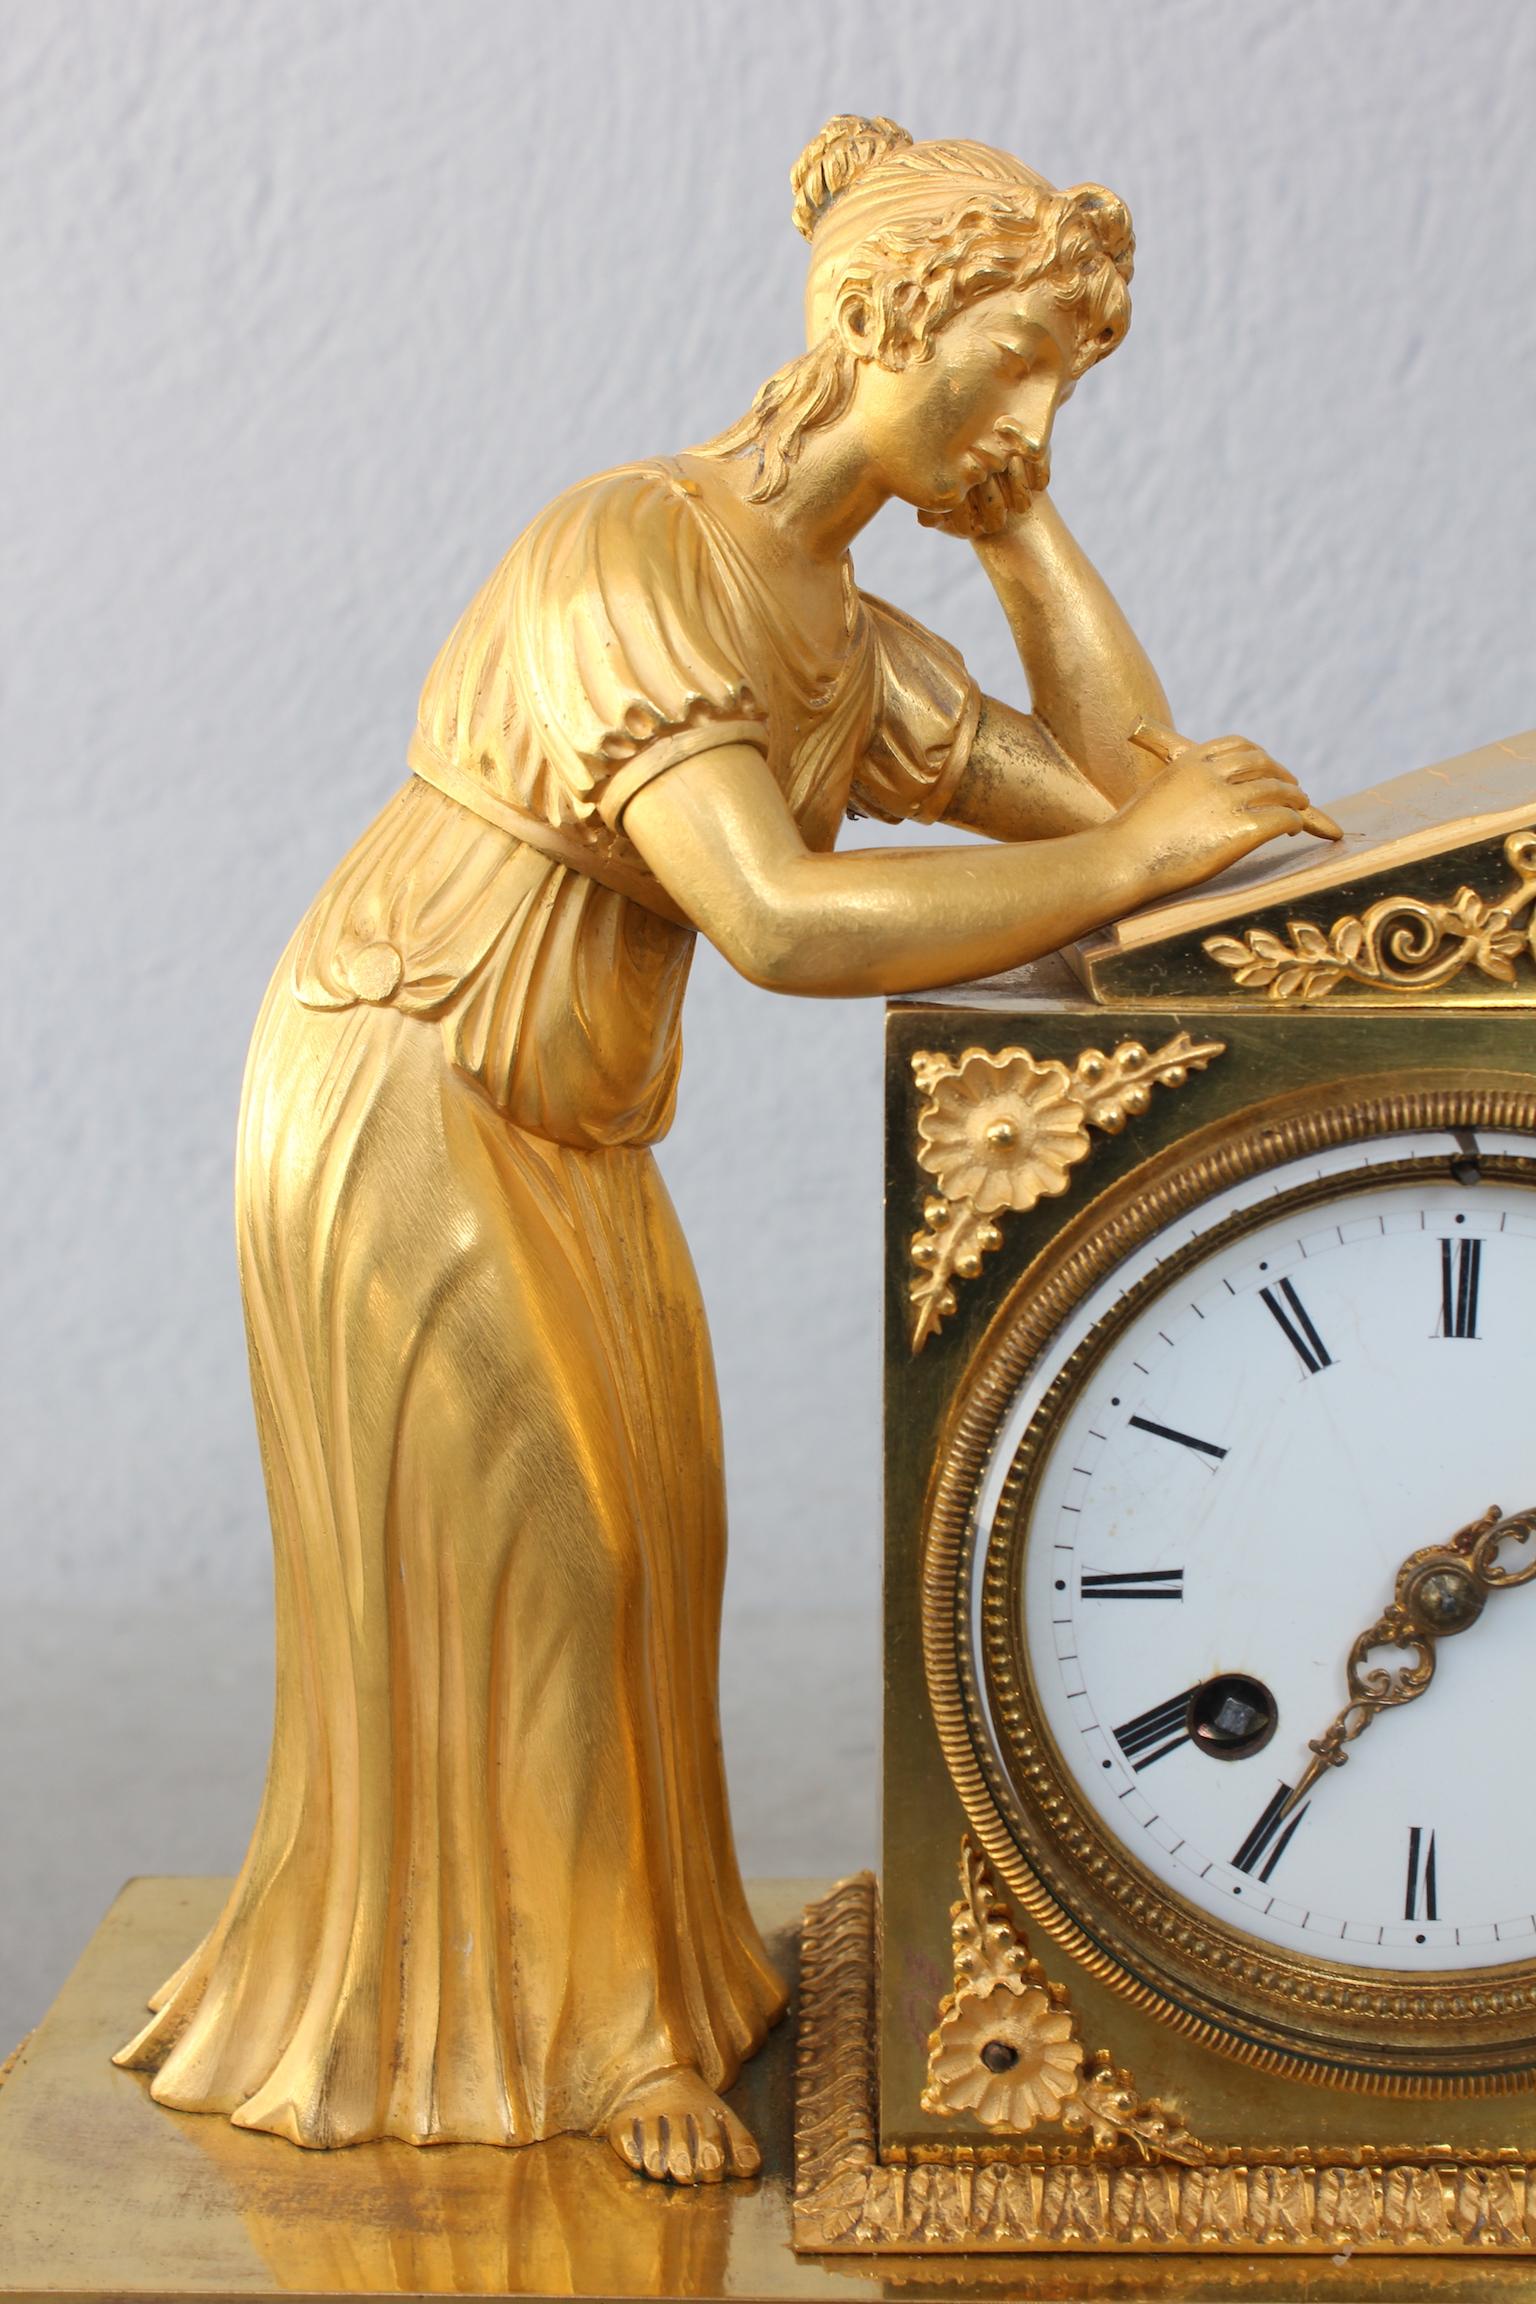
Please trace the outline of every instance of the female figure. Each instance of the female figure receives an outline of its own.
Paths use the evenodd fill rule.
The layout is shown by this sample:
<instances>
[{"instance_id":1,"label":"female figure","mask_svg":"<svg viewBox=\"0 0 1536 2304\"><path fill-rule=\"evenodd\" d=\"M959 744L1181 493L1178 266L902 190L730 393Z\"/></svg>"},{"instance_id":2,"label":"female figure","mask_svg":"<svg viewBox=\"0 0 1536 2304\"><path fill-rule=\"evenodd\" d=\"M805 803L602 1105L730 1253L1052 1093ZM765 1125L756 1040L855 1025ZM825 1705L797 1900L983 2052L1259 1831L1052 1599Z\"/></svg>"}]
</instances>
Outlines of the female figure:
<instances>
[{"instance_id":1,"label":"female figure","mask_svg":"<svg viewBox=\"0 0 1536 2304\"><path fill-rule=\"evenodd\" d=\"M520 2144L566 2130L600 2132L634 2168L690 2182L753 2169L756 2146L720 2097L784 2005L741 1892L722 1775L715 1689L725 1515L712 1365L692 1268L649 1151L673 1110L681 998L697 930L759 985L808 995L904 991L1014 966L1298 827L1305 796L1252 745L1182 745L1157 769L1129 741L1138 719L1169 716L1151 667L1045 493L1054 412L1127 326L1132 234L1121 204L1094 186L1059 194L1012 158L973 143L914 144L889 122L833 121L796 168L796 220L811 242L807 352L770 379L742 423L706 448L588 480L541 513L465 613L426 682L408 780L322 890L274 976L252 1043L241 1126L237 1211L253 1380L276 1545L278 1684L271 1771L250 1851L225 1911L119 2060L154 2071L156 2098L320 2147L379 2137ZM848 544L890 496L974 540L1018 638L1035 716L979 696L955 650L855 586ZM848 807L892 818L947 819L995 837L996 847L832 855Z\"/></svg>"}]
</instances>

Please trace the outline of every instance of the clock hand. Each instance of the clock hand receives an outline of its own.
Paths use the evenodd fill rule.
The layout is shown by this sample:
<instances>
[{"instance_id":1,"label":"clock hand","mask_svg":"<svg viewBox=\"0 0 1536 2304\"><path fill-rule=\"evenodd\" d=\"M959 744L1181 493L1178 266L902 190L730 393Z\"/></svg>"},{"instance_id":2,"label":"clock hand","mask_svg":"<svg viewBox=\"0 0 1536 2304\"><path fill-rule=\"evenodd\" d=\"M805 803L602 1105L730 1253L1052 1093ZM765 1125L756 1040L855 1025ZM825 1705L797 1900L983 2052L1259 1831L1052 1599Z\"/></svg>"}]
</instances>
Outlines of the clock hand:
<instances>
[{"instance_id":1,"label":"clock hand","mask_svg":"<svg viewBox=\"0 0 1536 2304\"><path fill-rule=\"evenodd\" d=\"M1423 1548L1408 1556L1397 1572L1394 1598L1382 1615L1355 1640L1347 1662L1349 1700L1310 1749L1314 1755L1279 1812L1280 1819L1294 1812L1327 1770L1347 1763L1349 1746L1381 1712L1414 1701L1428 1686L1435 1672L1437 1641L1462 1632L1478 1619L1490 1593L1536 1580L1536 1507L1505 1517L1497 1505L1444 1544ZM1409 1661L1392 1666L1367 1661L1381 1647L1409 1650ZM1500 1561L1501 1548L1510 1543L1528 1546L1530 1552L1509 1566Z\"/></svg>"}]
</instances>

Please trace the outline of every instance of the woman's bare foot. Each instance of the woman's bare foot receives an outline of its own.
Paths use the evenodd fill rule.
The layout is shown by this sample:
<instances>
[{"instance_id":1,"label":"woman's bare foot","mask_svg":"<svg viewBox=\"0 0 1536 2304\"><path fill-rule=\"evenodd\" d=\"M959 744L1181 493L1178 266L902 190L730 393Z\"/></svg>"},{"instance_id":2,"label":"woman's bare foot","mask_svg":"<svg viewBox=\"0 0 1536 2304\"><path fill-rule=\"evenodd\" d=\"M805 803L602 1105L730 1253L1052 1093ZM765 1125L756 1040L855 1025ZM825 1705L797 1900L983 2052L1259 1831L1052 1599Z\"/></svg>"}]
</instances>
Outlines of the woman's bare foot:
<instances>
[{"instance_id":1,"label":"woman's bare foot","mask_svg":"<svg viewBox=\"0 0 1536 2304\"><path fill-rule=\"evenodd\" d=\"M627 2092L610 2113L605 2132L611 2146L632 2170L652 2178L682 2184L711 2184L732 2176L749 2177L760 2171L761 2154L749 2130L694 2070L679 2066L654 2074Z\"/></svg>"}]
</instances>

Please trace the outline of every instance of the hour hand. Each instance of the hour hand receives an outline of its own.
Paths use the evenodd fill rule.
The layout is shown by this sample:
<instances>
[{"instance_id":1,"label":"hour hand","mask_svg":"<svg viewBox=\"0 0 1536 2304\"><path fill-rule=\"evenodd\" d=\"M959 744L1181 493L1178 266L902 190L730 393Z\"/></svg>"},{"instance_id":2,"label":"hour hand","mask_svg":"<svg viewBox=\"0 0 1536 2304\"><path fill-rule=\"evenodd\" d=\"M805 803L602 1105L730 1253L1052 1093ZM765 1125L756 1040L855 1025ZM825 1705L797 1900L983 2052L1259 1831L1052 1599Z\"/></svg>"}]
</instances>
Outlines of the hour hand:
<instances>
[{"instance_id":1,"label":"hour hand","mask_svg":"<svg viewBox=\"0 0 1536 2304\"><path fill-rule=\"evenodd\" d=\"M1493 1592L1536 1580L1536 1507L1507 1516L1496 1506L1444 1543L1414 1551L1398 1569L1392 1603L1353 1643L1347 1665L1349 1700L1310 1749L1314 1755L1280 1810L1282 1817L1294 1811L1328 1769L1344 1765L1349 1747L1381 1712L1402 1706L1421 1695L1434 1677L1438 1642L1471 1628ZM1371 1661L1381 1651L1401 1652L1399 1662ZM1507 1557L1506 1546L1519 1547Z\"/></svg>"}]
</instances>

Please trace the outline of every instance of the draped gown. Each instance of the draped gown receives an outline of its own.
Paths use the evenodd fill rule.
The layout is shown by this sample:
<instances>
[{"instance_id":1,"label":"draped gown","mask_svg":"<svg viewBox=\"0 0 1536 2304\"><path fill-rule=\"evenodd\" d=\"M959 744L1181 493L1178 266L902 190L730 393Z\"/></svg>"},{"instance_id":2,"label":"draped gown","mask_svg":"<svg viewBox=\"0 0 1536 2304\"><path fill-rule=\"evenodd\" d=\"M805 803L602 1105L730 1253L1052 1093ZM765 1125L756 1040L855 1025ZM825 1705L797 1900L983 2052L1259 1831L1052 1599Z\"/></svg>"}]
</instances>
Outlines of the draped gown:
<instances>
[{"instance_id":1,"label":"draped gown","mask_svg":"<svg viewBox=\"0 0 1536 2304\"><path fill-rule=\"evenodd\" d=\"M939 817L964 768L979 697L954 650L845 580L846 630L834 660L822 662L678 467L658 462L603 475L563 494L527 529L452 634L424 688L411 776L321 890L270 984L249 1053L240 1126L236 1216L253 1385L275 1546L277 1689L270 1771L250 1849L220 1920L152 2002L153 2017L117 2060L152 2072L155 2098L319 2147L379 2138L512 2144L600 2126L619 2092L677 2063L722 2089L761 2042L785 1999L747 1908L731 1839L716 1702L726 1517L714 1377L695 1273L650 1150L674 1110L682 998L693 944L622 831L623 806L647 781L704 748L741 741L761 749L808 846L829 849L849 805L887 817ZM523 840L474 805L477 794L541 829Z\"/></svg>"}]
</instances>

